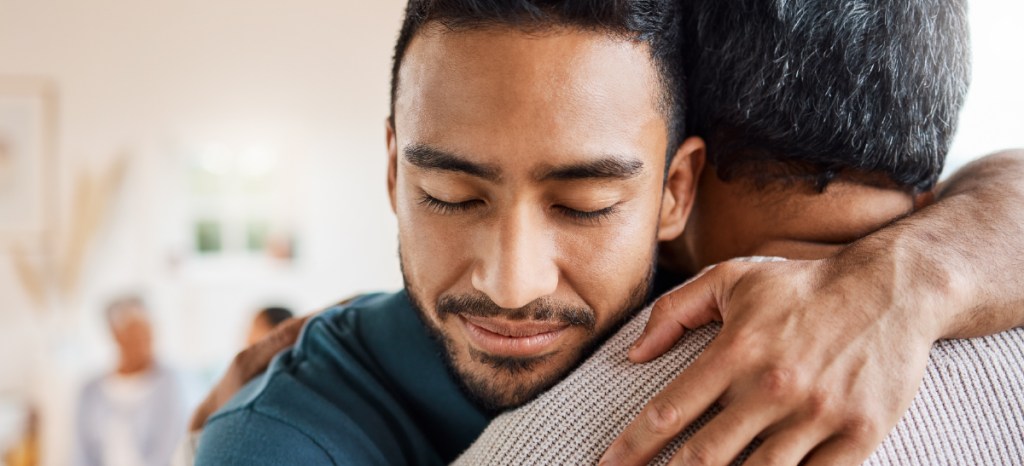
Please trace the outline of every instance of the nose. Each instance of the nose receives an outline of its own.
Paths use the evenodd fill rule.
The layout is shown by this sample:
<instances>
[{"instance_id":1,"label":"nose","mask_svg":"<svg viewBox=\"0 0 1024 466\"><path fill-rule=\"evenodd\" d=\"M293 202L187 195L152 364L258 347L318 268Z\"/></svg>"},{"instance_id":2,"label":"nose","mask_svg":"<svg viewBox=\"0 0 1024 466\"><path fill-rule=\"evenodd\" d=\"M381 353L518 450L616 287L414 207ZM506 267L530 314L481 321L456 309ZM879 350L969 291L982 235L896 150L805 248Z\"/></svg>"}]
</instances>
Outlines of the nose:
<instances>
[{"instance_id":1,"label":"nose","mask_svg":"<svg viewBox=\"0 0 1024 466\"><path fill-rule=\"evenodd\" d=\"M524 206L500 218L485 232L491 240L479 242L483 248L478 254L478 260L473 270L472 281L474 288L486 294L498 306L508 309L520 308L540 298L554 293L558 285L559 271L554 257L555 249L551 243L551 230L545 226L545 221L541 212L532 211Z\"/></svg>"}]
</instances>

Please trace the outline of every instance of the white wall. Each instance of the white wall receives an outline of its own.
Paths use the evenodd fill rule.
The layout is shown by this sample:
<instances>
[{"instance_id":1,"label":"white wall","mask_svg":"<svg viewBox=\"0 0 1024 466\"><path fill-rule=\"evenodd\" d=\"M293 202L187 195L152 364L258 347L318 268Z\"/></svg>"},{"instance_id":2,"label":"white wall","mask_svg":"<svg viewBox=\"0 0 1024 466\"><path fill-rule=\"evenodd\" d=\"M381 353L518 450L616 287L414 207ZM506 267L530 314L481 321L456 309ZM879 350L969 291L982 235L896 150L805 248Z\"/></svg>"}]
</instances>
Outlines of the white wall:
<instances>
[{"instance_id":1,"label":"white wall","mask_svg":"<svg viewBox=\"0 0 1024 466\"><path fill-rule=\"evenodd\" d=\"M972 46L972 82L961 116L959 130L950 151L945 172L947 175L964 164L981 155L1008 148L1024 147L1024 52L1024 28L1020 27L1024 19L1024 2L993 0L970 0L968 4Z\"/></svg>"},{"instance_id":2,"label":"white wall","mask_svg":"<svg viewBox=\"0 0 1024 466\"><path fill-rule=\"evenodd\" d=\"M99 313L106 298L124 290L146 290L158 316L160 350L177 366L203 370L227 359L239 345L252 308L269 299L285 301L309 311L357 291L396 288L401 284L396 257L396 232L384 191L384 131L391 50L400 20L403 0L301 0L285 4L263 0L91 0L0 0L0 75L42 76L57 85L59 112L55 185L62 209L57 226L67 229L74 177L82 171L99 172L120 152L130 153L132 165L120 197L90 254L80 298L40 316L32 313L5 251L0 250L0 381L0 401L25 394L45 399L49 464L64 464L67 447L67 417L79 379L103 367L112 353ZM254 146L277 154L292 186L285 199L301 241L300 257L292 269L258 261L189 261L183 168L191 151L211 144L242 152ZM976 156L1005 147L1024 147L1024 90L1021 86L1024 4L989 0L971 2L974 46L974 82L950 158L951 169ZM5 410L0 402L0 451L4 441Z\"/></svg>"},{"instance_id":3,"label":"white wall","mask_svg":"<svg viewBox=\"0 0 1024 466\"><path fill-rule=\"evenodd\" d=\"M90 1L34 1L0 0L0 75L39 76L51 80L57 87L59 112L56 186L61 202L60 228L68 228L74 177L81 171L100 172L122 151L131 155L130 172L111 217L90 253L80 297L41 319L32 315L5 251L0 250L0 351L0 397L22 391L30 374L46 385L32 394L44 398L50 420L66 421L78 380L106 365L112 351L99 313L107 297L125 290L146 290L156 313L160 348L178 367L203 368L229 357L241 343L250 313L265 300L283 301L309 311L357 291L398 288L401 284L396 257L396 231L385 196L384 119L387 115L390 56L404 3L400 0L374 1L301 0L286 4L260 0ZM180 259L190 234L182 205L184 153L212 143L240 151L255 146L273 149L291 175L292 219L301 239L299 260L290 268L258 261L205 264ZM67 429L52 421L48 426L48 464L62 464L67 456ZM16 355L41 361L31 365Z\"/></svg>"}]
</instances>

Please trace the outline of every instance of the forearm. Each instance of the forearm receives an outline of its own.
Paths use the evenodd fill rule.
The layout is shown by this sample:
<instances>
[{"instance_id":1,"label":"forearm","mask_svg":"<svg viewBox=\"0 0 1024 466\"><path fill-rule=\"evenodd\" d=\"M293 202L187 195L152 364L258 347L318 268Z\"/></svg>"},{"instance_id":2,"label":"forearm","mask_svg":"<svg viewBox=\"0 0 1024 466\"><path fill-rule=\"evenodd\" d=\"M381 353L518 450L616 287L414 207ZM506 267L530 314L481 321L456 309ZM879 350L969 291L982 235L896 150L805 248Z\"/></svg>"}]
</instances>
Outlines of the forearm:
<instances>
[{"instance_id":1,"label":"forearm","mask_svg":"<svg viewBox=\"0 0 1024 466\"><path fill-rule=\"evenodd\" d=\"M1024 150L998 153L979 160L961 169L938 189L935 203L858 241L836 256L837 270L848 270L866 280L886 280L879 288L889 287L888 304L921 313L922 322L935 322L935 335L940 338L966 338L988 334L1024 325L1024 177Z\"/></svg>"}]
</instances>

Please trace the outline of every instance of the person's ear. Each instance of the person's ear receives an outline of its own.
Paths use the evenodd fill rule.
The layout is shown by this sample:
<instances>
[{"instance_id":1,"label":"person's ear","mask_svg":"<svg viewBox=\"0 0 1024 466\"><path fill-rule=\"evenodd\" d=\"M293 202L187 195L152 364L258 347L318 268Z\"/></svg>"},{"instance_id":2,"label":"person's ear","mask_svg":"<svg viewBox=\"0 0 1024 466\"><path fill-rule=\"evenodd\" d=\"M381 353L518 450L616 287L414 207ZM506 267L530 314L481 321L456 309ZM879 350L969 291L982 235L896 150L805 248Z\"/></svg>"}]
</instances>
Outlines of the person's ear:
<instances>
[{"instance_id":1,"label":"person's ear","mask_svg":"<svg viewBox=\"0 0 1024 466\"><path fill-rule=\"evenodd\" d=\"M658 241L669 241L674 239L682 233L693 205L699 178L705 163L706 154L704 141L698 137L689 137L681 144L668 168L665 183L659 226Z\"/></svg>"},{"instance_id":2,"label":"person's ear","mask_svg":"<svg viewBox=\"0 0 1024 466\"><path fill-rule=\"evenodd\" d=\"M393 213L396 213L396 191L397 165L397 144L395 132L391 119L389 118L385 120L386 130L386 143L388 154L387 183L388 195Z\"/></svg>"}]
</instances>

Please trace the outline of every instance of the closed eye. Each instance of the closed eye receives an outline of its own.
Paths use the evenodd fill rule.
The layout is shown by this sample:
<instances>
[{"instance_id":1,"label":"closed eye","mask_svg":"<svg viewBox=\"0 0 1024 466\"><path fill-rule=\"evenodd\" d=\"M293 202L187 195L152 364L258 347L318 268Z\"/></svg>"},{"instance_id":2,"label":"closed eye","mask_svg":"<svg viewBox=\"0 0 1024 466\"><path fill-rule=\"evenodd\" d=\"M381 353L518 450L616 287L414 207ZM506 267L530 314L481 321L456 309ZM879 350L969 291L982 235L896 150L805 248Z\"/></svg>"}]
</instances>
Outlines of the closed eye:
<instances>
[{"instance_id":1,"label":"closed eye","mask_svg":"<svg viewBox=\"0 0 1024 466\"><path fill-rule=\"evenodd\" d=\"M446 214L458 213L466 211L483 202L479 200L469 200L461 202L449 202L440 200L424 193L418 203L437 213Z\"/></svg>"},{"instance_id":2,"label":"closed eye","mask_svg":"<svg viewBox=\"0 0 1024 466\"><path fill-rule=\"evenodd\" d=\"M605 208L589 211L585 211L559 205L554 206L561 214L572 220L587 223L597 224L601 221L611 216L617 212L618 203Z\"/></svg>"}]
</instances>

